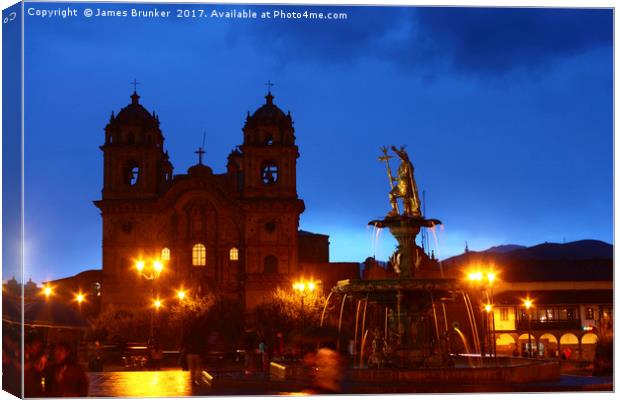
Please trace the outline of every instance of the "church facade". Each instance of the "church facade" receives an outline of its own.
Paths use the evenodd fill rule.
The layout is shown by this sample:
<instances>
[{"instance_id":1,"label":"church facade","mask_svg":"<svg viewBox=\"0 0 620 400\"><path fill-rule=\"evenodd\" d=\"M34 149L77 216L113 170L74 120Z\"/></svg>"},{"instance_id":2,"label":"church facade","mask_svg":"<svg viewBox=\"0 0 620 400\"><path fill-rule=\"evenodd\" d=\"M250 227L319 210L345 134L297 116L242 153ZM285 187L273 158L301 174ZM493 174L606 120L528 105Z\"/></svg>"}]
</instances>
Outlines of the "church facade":
<instances>
[{"instance_id":1,"label":"church facade","mask_svg":"<svg viewBox=\"0 0 620 400\"><path fill-rule=\"evenodd\" d=\"M103 224L101 309L110 305L134 307L148 304L153 298L172 299L176 291L181 288L195 294L211 292L239 300L248 309L259 303L277 286L285 287L301 275L298 250L299 218L305 207L297 193L296 166L299 155L292 118L274 104L274 98L269 90L265 103L252 114L248 113L243 129L242 143L228 155L227 171L218 175L202 162L203 148L199 149L199 162L183 174L173 174L173 166L165 149L165 138L160 128L159 117L140 104L140 96L134 91L130 103L116 115L112 115L105 129L105 141L100 147L103 153L104 173L101 199L94 202L101 212Z\"/></svg>"}]
</instances>

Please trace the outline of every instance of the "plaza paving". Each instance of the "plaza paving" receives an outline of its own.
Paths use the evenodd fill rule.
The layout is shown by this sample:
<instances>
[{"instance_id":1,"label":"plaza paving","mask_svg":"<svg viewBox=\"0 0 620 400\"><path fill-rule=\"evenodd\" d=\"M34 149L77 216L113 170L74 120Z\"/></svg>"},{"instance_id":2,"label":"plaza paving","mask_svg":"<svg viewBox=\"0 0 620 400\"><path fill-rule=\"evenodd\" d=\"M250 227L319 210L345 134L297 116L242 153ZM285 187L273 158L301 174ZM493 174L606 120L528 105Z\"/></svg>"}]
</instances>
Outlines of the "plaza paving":
<instances>
[{"instance_id":1,"label":"plaza paving","mask_svg":"<svg viewBox=\"0 0 620 400\"><path fill-rule=\"evenodd\" d=\"M207 386L193 386L190 381L188 372L177 370L157 371L111 372L89 372L90 384L89 396L98 397L163 397L250 394L302 394L302 388L294 383L273 383L258 377L235 380L232 385L220 390L213 390ZM590 377L562 375L560 382L523 385L492 386L470 385L445 385L411 384L406 386L385 385L357 385L345 384L344 392L355 393L431 393L498 392L539 392L562 391L613 391L613 382L611 377ZM305 393L313 393L306 388Z\"/></svg>"},{"instance_id":2,"label":"plaza paving","mask_svg":"<svg viewBox=\"0 0 620 400\"><path fill-rule=\"evenodd\" d=\"M204 394L192 386L189 376L189 372L178 370L165 370L163 371L143 371L121 372L89 372L90 385L89 396L100 397L106 397L110 396L119 397L169 397L197 395Z\"/></svg>"}]
</instances>

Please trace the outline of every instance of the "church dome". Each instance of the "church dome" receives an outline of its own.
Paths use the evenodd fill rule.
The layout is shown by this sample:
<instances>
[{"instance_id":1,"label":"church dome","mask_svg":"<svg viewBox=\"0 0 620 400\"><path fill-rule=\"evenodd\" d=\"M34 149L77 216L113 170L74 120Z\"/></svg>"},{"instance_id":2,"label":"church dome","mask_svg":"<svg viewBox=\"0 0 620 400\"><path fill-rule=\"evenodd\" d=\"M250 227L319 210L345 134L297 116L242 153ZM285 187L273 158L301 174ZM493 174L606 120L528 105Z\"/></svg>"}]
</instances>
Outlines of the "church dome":
<instances>
[{"instance_id":1,"label":"church dome","mask_svg":"<svg viewBox=\"0 0 620 400\"><path fill-rule=\"evenodd\" d=\"M286 115L282 110L273 103L274 96L269 92L265 97L266 103L255 111L251 116L248 116L248 123L253 124L263 125L268 124L278 124L282 122L290 122L291 118L290 115Z\"/></svg>"},{"instance_id":2,"label":"church dome","mask_svg":"<svg viewBox=\"0 0 620 400\"><path fill-rule=\"evenodd\" d=\"M206 176L213 175L213 172L211 168L201 163L189 167L188 172L189 175L198 176Z\"/></svg>"},{"instance_id":3,"label":"church dome","mask_svg":"<svg viewBox=\"0 0 620 400\"><path fill-rule=\"evenodd\" d=\"M139 124L151 122L157 124L158 119L154 113L152 114L138 102L140 97L135 91L131 96L132 102L127 106L122 109L115 118L115 122L124 123L135 123Z\"/></svg>"}]
</instances>

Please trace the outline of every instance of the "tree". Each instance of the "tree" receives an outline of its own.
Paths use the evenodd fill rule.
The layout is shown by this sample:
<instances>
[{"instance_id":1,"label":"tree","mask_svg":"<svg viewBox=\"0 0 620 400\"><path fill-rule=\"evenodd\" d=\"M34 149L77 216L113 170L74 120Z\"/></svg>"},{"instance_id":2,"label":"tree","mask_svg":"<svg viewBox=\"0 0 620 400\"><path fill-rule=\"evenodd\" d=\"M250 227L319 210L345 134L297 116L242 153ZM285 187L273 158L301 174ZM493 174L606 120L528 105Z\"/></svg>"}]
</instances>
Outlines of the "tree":
<instances>
[{"instance_id":1,"label":"tree","mask_svg":"<svg viewBox=\"0 0 620 400\"><path fill-rule=\"evenodd\" d=\"M252 316L254 321L260 330L267 336L271 336L278 332L282 332L287 334L293 331L301 331L303 323L308 328L319 326L321 316L326 300L324 295L316 291L301 293L291 290L276 288L269 296L267 301L257 306L254 311Z\"/></svg>"},{"instance_id":2,"label":"tree","mask_svg":"<svg viewBox=\"0 0 620 400\"><path fill-rule=\"evenodd\" d=\"M218 343L210 343L211 346L219 346L223 348L231 348L236 344L243 329L243 311L239 302L209 293L203 297L187 298L170 308L169 317L169 332L176 333L177 343L185 335L191 332L198 332L206 338L215 334L219 338Z\"/></svg>"},{"instance_id":3,"label":"tree","mask_svg":"<svg viewBox=\"0 0 620 400\"><path fill-rule=\"evenodd\" d=\"M86 336L88 340L98 340L102 342L114 343L120 345L124 345L131 341L137 341L146 340L149 330L149 321L150 315L148 311L134 310L111 306L100 313L98 317L94 319L92 325L87 332Z\"/></svg>"}]
</instances>

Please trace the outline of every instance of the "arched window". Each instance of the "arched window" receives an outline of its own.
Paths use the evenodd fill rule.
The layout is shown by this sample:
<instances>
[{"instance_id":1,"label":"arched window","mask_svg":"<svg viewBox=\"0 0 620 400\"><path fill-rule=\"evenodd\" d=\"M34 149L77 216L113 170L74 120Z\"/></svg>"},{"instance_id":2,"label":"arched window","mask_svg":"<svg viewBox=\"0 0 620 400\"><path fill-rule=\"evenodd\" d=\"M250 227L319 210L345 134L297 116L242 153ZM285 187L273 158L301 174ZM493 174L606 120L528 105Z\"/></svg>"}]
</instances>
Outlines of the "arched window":
<instances>
[{"instance_id":1,"label":"arched window","mask_svg":"<svg viewBox=\"0 0 620 400\"><path fill-rule=\"evenodd\" d=\"M192 251L192 265L197 266L205 266L206 264L206 249L204 245L200 243L194 245Z\"/></svg>"},{"instance_id":2,"label":"arched window","mask_svg":"<svg viewBox=\"0 0 620 400\"><path fill-rule=\"evenodd\" d=\"M269 185L276 183L278 179L278 167L276 163L272 161L267 162L263 163L261 171L261 179L264 184Z\"/></svg>"},{"instance_id":3,"label":"arched window","mask_svg":"<svg viewBox=\"0 0 620 400\"><path fill-rule=\"evenodd\" d=\"M238 248L234 247L230 249L229 254L229 259L232 261L238 261L239 257L239 252Z\"/></svg>"},{"instance_id":4,"label":"arched window","mask_svg":"<svg viewBox=\"0 0 620 400\"><path fill-rule=\"evenodd\" d=\"M170 249L166 247L161 250L161 257L162 261L169 261L170 259Z\"/></svg>"},{"instance_id":5,"label":"arched window","mask_svg":"<svg viewBox=\"0 0 620 400\"><path fill-rule=\"evenodd\" d=\"M265 257L264 262L264 273L267 274L277 274L278 272L278 258L273 255L269 255Z\"/></svg>"},{"instance_id":6,"label":"arched window","mask_svg":"<svg viewBox=\"0 0 620 400\"><path fill-rule=\"evenodd\" d=\"M136 161L131 161L126 164L125 169L125 183L130 186L134 186L138 183L140 171L139 165Z\"/></svg>"}]
</instances>

